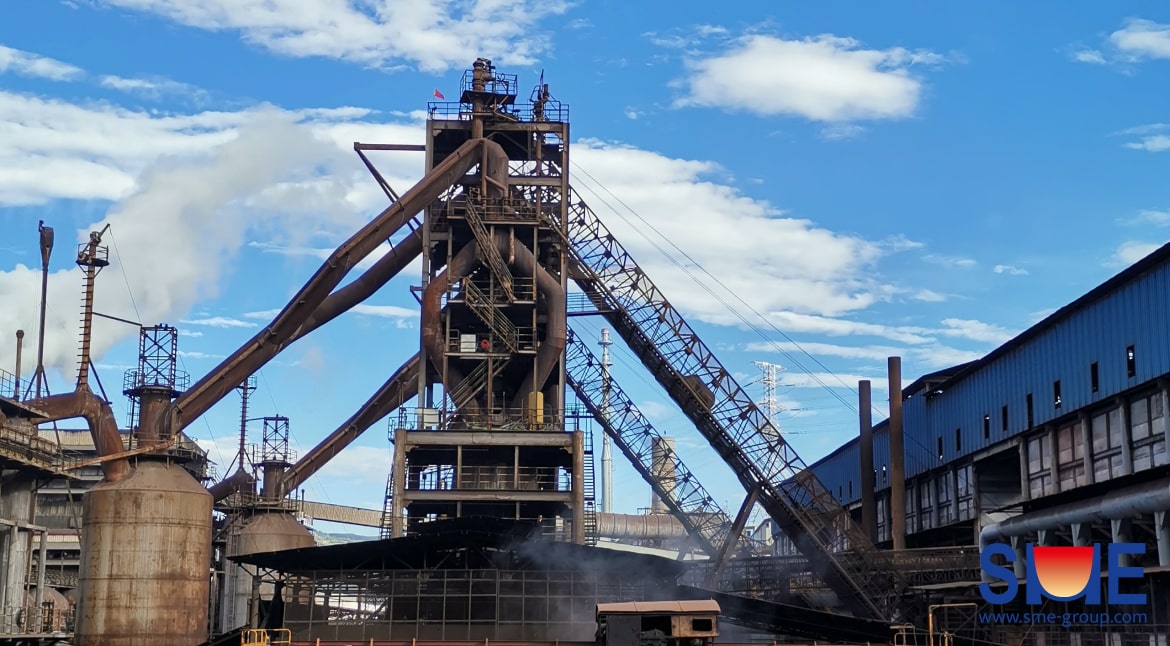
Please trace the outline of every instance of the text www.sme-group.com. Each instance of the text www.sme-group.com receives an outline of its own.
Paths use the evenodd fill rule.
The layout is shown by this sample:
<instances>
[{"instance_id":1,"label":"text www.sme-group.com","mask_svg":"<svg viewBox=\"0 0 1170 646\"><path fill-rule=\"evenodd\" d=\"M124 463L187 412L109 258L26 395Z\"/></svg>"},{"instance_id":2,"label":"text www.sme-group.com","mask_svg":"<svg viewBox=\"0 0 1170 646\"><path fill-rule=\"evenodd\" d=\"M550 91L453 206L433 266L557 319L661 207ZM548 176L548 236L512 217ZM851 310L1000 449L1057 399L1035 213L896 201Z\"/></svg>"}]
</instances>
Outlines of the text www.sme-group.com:
<instances>
[{"instance_id":1,"label":"text www.sme-group.com","mask_svg":"<svg viewBox=\"0 0 1170 646\"><path fill-rule=\"evenodd\" d=\"M983 624L1018 625L1059 625L1063 627L1083 626L1092 625L1097 626L1139 624L1144 624L1148 622L1148 613L1105 612L1056 613L980 612L978 616L978 621Z\"/></svg>"}]
</instances>

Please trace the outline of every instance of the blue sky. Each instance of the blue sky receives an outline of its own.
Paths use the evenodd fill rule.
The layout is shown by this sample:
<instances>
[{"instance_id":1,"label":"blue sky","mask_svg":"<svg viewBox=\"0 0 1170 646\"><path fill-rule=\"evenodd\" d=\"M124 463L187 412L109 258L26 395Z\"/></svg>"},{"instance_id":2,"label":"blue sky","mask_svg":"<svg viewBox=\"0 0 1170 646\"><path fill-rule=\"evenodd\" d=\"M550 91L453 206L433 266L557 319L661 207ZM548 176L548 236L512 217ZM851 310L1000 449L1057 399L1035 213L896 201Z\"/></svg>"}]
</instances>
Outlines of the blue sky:
<instances>
[{"instance_id":1,"label":"blue sky","mask_svg":"<svg viewBox=\"0 0 1170 646\"><path fill-rule=\"evenodd\" d=\"M1165 93L1170 65L1170 9L1163 3L985 3L940 9L909 1L843 6L737 3L386 0L302 2L294 0L84 0L9 1L0 6L0 294L0 367L12 371L16 327L35 340L38 219L58 229L46 346L56 392L68 387L76 352L80 272L71 265L72 245L91 228L110 222L112 266L99 278L98 310L122 318L181 327L182 367L197 379L249 337L314 272L325 255L386 203L350 148L353 141L422 143L422 113L435 88L454 96L462 70L484 55L528 87L543 70L555 97L571 105L575 186L753 394L762 395L753 360L781 363L781 424L808 463L855 434L854 388L858 378L873 378L878 409L885 410L885 356L903 355L906 378L980 356L1166 241L1170 201L1165 185L1170 139ZM417 263L356 311L297 343L261 371L251 414L287 414L300 454L344 420L418 345L417 312L407 287L419 282ZM732 511L743 494L701 438L619 342L614 374L662 432L676 436L682 458ZM383 423L307 484L307 498L380 508L390 455ZM135 328L99 320L95 342L101 378L112 389L136 359ZM233 394L189 428L225 467L236 443L239 399ZM400 192L421 176L420 154L385 154L374 160ZM649 492L631 469L618 463L619 511L647 506ZM739 316L695 284L731 289ZM601 322L577 319L578 333L596 339Z\"/></svg>"}]
</instances>

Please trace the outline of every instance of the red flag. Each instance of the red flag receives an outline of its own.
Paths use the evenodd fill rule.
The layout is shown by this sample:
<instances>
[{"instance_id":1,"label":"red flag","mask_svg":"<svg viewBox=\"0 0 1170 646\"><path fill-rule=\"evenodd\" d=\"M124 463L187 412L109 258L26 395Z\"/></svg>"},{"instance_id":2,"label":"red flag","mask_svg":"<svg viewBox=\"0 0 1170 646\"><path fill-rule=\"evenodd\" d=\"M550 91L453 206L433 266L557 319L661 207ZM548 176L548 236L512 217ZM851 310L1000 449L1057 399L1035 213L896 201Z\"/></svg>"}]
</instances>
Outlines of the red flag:
<instances>
[{"instance_id":1,"label":"red flag","mask_svg":"<svg viewBox=\"0 0 1170 646\"><path fill-rule=\"evenodd\" d=\"M435 89L434 94L435 98L442 100L446 100L444 96L439 90Z\"/></svg>"}]
</instances>

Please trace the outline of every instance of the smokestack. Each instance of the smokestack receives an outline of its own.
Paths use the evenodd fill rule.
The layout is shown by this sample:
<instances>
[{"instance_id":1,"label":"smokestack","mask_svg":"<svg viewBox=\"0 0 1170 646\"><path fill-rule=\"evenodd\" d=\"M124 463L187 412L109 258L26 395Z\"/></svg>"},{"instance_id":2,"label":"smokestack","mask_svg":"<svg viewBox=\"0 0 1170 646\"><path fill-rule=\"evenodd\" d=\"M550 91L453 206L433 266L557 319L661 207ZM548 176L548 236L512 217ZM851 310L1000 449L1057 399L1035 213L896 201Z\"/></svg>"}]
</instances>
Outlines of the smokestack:
<instances>
[{"instance_id":1,"label":"smokestack","mask_svg":"<svg viewBox=\"0 0 1170 646\"><path fill-rule=\"evenodd\" d=\"M16 331L16 362L14 376L15 380L13 398L17 400L21 399L21 385L22 349L23 346L24 332L21 328Z\"/></svg>"},{"instance_id":2,"label":"smokestack","mask_svg":"<svg viewBox=\"0 0 1170 646\"><path fill-rule=\"evenodd\" d=\"M654 438L652 445L652 473L659 483L664 491L669 492L673 491L676 476L674 468L674 438L669 437ZM669 509L656 493L651 493L651 514L664 514L669 513Z\"/></svg>"},{"instance_id":3,"label":"smokestack","mask_svg":"<svg viewBox=\"0 0 1170 646\"><path fill-rule=\"evenodd\" d=\"M44 380L44 356L47 298L47 289L49 266L51 254L54 244L54 228L44 226L43 220L39 221L40 246L42 261L42 277L39 322L37 365L33 378L36 382L35 391L35 396L38 400L42 395L42 384Z\"/></svg>"},{"instance_id":4,"label":"smokestack","mask_svg":"<svg viewBox=\"0 0 1170 646\"><path fill-rule=\"evenodd\" d=\"M859 380L859 402L860 436L859 442L860 456L859 461L862 529L871 542L877 541L876 521L876 488L873 455L871 384L870 380Z\"/></svg>"},{"instance_id":5,"label":"smokestack","mask_svg":"<svg viewBox=\"0 0 1170 646\"><path fill-rule=\"evenodd\" d=\"M601 512L610 513L614 512L612 487L613 479L612 442L608 433L604 433L602 451L602 499ZM605 419L609 419L611 414L610 405L611 383L610 367L612 364L610 358L610 347L613 343L610 339L608 328L602 328L601 333L601 339L599 343L602 347L601 367L602 383L602 414Z\"/></svg>"},{"instance_id":6,"label":"smokestack","mask_svg":"<svg viewBox=\"0 0 1170 646\"><path fill-rule=\"evenodd\" d=\"M889 417L890 483L891 500L890 504L892 544L894 550L905 550L906 526L905 474L904 465L905 454L903 430L902 407L901 366L900 357L888 358L889 402L890 413Z\"/></svg>"}]
</instances>

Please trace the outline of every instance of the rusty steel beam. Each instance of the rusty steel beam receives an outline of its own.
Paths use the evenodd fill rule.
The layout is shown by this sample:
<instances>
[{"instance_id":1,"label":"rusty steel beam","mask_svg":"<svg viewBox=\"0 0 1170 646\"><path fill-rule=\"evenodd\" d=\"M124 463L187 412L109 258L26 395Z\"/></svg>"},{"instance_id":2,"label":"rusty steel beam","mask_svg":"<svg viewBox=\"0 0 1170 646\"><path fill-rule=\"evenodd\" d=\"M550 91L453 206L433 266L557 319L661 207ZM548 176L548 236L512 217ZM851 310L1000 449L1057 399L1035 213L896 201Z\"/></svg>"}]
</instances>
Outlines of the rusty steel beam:
<instances>
[{"instance_id":1,"label":"rusty steel beam","mask_svg":"<svg viewBox=\"0 0 1170 646\"><path fill-rule=\"evenodd\" d=\"M421 365L420 356L416 354L395 372L378 391L347 420L325 439L301 458L284 476L280 494L282 496L298 487L371 426L417 394L417 380Z\"/></svg>"},{"instance_id":2,"label":"rusty steel beam","mask_svg":"<svg viewBox=\"0 0 1170 646\"><path fill-rule=\"evenodd\" d=\"M728 560L737 542L737 538L741 535L745 528L750 514L759 498L760 488L753 488L745 498L734 521L727 541L721 546L719 554L715 557L714 569L708 580L708 587L714 588L717 584L722 571Z\"/></svg>"},{"instance_id":3,"label":"rusty steel beam","mask_svg":"<svg viewBox=\"0 0 1170 646\"><path fill-rule=\"evenodd\" d=\"M470 140L461 146L395 202L334 251L313 276L281 311L272 322L178 398L163 413L160 419L145 423L157 423L163 436L172 435L191 423L250 375L258 370L303 333L299 333L321 308L332 292L353 267L442 194L478 162L484 140ZM317 325L327 322L319 315Z\"/></svg>"}]
</instances>

